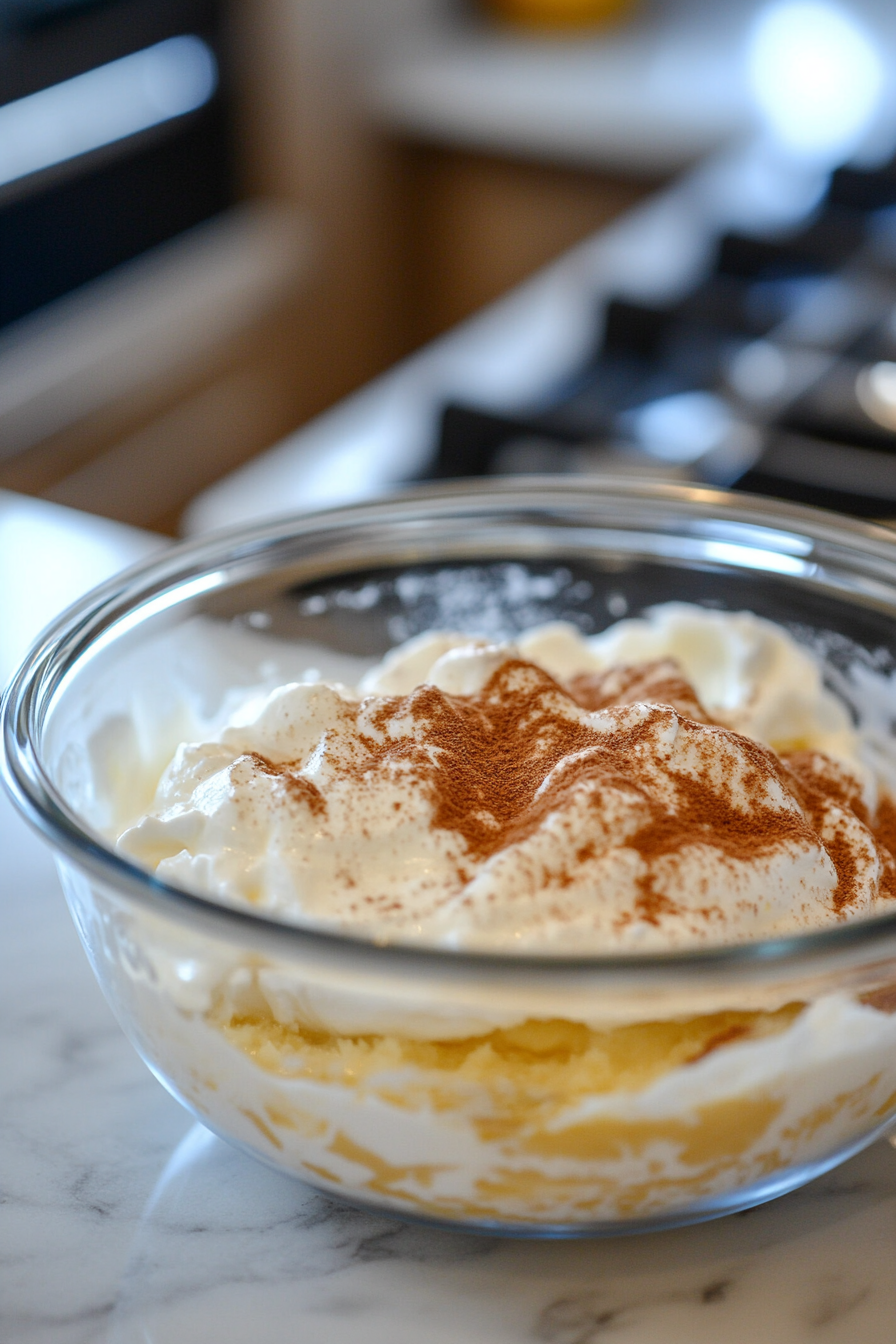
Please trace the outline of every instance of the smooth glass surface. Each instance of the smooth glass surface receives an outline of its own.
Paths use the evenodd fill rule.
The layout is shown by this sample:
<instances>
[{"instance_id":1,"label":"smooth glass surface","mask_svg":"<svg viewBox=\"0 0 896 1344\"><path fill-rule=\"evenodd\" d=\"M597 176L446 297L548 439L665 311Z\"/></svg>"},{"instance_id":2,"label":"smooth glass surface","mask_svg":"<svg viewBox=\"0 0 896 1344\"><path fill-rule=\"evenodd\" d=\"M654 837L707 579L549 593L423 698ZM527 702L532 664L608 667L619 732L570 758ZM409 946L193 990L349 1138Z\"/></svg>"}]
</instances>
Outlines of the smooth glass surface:
<instances>
[{"instance_id":1,"label":"smooth glass surface","mask_svg":"<svg viewBox=\"0 0 896 1344\"><path fill-rule=\"evenodd\" d=\"M856 706L873 676L884 689L896 665L896 544L886 529L710 490L542 479L501 486L450 486L383 503L284 521L177 548L87 596L46 633L12 683L3 710L7 780L19 805L55 846L71 911L96 974L134 1044L165 1085L213 1129L268 1162L349 1201L433 1221L534 1236L629 1231L710 1217L776 1196L841 1160L893 1122L896 1104L896 916L836 927L810 936L693 952L592 958L505 957L390 947L289 925L169 887L114 852L78 772L85 742L141 696L161 753L179 695L199 694L210 708L275 665L286 676L312 659L358 670L413 633L439 625L502 637L549 619L570 619L587 633L670 598L756 613L782 623L823 658L832 690ZM749 1030L730 1036L731 1013Z\"/></svg>"}]
</instances>

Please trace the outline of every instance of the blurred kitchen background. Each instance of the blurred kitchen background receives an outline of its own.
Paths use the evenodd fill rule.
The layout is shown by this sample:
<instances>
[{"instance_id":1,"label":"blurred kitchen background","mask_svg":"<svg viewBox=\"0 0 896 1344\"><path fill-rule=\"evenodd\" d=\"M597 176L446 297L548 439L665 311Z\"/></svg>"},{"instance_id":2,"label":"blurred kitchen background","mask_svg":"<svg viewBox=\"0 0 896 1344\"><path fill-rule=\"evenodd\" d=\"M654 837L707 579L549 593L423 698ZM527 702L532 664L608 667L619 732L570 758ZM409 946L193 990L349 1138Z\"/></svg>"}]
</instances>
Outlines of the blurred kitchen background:
<instances>
[{"instance_id":1,"label":"blurred kitchen background","mask_svg":"<svg viewBox=\"0 0 896 1344\"><path fill-rule=\"evenodd\" d=\"M0 0L0 486L169 534L373 496L410 480L549 470L646 474L745 488L880 518L896 518L896 10L888 0L335 0Z\"/></svg>"}]
</instances>

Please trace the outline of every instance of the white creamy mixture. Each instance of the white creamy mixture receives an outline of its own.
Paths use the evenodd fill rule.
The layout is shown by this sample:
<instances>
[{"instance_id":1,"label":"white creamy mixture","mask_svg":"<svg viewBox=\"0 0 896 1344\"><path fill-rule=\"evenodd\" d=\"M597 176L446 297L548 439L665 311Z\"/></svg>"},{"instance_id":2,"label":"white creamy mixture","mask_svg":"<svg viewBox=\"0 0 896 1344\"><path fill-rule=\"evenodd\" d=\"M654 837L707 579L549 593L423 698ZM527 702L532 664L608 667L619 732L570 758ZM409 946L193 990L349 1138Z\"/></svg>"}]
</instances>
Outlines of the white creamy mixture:
<instances>
[{"instance_id":1,"label":"white creamy mixture","mask_svg":"<svg viewBox=\"0 0 896 1344\"><path fill-rule=\"evenodd\" d=\"M542 625L510 645L494 645L457 633L428 633L394 650L353 689L325 682L295 683L243 700L211 742L182 743L160 781L152 809L119 837L119 847L172 882L304 922L368 931L378 938L467 948L596 951L735 941L812 928L886 908L893 864L865 823L878 811L877 780L861 759L861 744L841 703L823 686L818 665L783 630L754 616L669 604L587 639L566 624ZM573 698L577 680L644 663L652 666L643 685L622 702L591 710ZM805 799L758 742L778 753L803 753L802 777L834 779L808 825ZM836 844L850 852L850 888L847 894L833 860ZM497 798L515 772L528 782L525 798ZM682 833L657 840L657 817ZM692 794L696 786L705 792L695 812Z\"/></svg>"},{"instance_id":2,"label":"white creamy mixture","mask_svg":"<svg viewBox=\"0 0 896 1344\"><path fill-rule=\"evenodd\" d=\"M222 650L232 631L199 629L196 639L213 654L198 674L175 653L128 701L90 683L83 722L60 732L58 774L84 814L142 864L221 901L390 941L504 950L592 952L727 942L816 927L890 908L894 861L873 836L885 798L886 733L855 729L810 654L769 621L671 603L589 639L564 624L529 630L511 647L436 631L397 648L353 688L310 674L271 688L219 696L255 673L231 675ZM263 953L141 907L124 909L72 870L63 873L76 918L143 1054L182 1099L221 1132L328 1191L406 1212L477 1223L579 1224L667 1216L774 1179L779 1192L800 1165L827 1161L890 1121L896 1106L896 1015L887 1009L892 985L846 986L841 977L768 976L619 983L554 971L525 979L432 966L320 958L284 940L283 955ZM870 673L860 695L890 722L893 687ZM346 663L335 673L353 681L359 673Z\"/></svg>"}]
</instances>

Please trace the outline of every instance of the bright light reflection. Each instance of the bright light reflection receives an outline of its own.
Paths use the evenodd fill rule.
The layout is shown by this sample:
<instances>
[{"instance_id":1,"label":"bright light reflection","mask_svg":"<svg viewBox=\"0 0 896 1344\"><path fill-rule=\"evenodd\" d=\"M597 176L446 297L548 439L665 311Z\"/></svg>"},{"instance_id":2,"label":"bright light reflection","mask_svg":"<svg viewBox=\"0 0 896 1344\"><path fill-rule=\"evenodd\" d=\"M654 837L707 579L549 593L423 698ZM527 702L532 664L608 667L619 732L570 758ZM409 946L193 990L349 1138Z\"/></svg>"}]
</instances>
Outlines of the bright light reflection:
<instances>
[{"instance_id":1,"label":"bright light reflection","mask_svg":"<svg viewBox=\"0 0 896 1344\"><path fill-rule=\"evenodd\" d=\"M851 15L826 0L779 0L761 12L753 28L748 51L749 76L756 100L776 140L786 149L808 157L833 160L855 148L878 110L884 86L883 64L873 42Z\"/></svg>"},{"instance_id":2,"label":"bright light reflection","mask_svg":"<svg viewBox=\"0 0 896 1344\"><path fill-rule=\"evenodd\" d=\"M798 556L811 555L815 543L806 537L760 526L753 524L734 522L727 520L723 523L713 520L708 520L700 525L700 531L709 536L721 530L727 537L730 544L736 544L742 549L744 545L750 546L755 553L766 554L769 550ZM736 542L729 541L732 537L736 538Z\"/></svg>"},{"instance_id":3,"label":"bright light reflection","mask_svg":"<svg viewBox=\"0 0 896 1344\"><path fill-rule=\"evenodd\" d=\"M211 98L217 83L217 66L213 52L198 36L177 36L0 107L0 186L102 147L199 108Z\"/></svg>"},{"instance_id":4,"label":"bright light reflection","mask_svg":"<svg viewBox=\"0 0 896 1344\"><path fill-rule=\"evenodd\" d=\"M707 542L704 549L705 558L741 567L748 567L764 571L796 576L806 576L814 572L815 566L795 557L761 549L740 546L723 542Z\"/></svg>"},{"instance_id":5,"label":"bright light reflection","mask_svg":"<svg viewBox=\"0 0 896 1344\"><path fill-rule=\"evenodd\" d=\"M734 418L731 411L721 399L711 393L696 391L671 395L651 402L634 412L632 417L639 446L647 453L662 460L679 463L692 462L720 445L730 433Z\"/></svg>"},{"instance_id":6,"label":"bright light reflection","mask_svg":"<svg viewBox=\"0 0 896 1344\"><path fill-rule=\"evenodd\" d=\"M856 381L856 393L859 403L872 420L889 430L896 430L896 363L889 361L881 361L860 371Z\"/></svg>"}]
</instances>

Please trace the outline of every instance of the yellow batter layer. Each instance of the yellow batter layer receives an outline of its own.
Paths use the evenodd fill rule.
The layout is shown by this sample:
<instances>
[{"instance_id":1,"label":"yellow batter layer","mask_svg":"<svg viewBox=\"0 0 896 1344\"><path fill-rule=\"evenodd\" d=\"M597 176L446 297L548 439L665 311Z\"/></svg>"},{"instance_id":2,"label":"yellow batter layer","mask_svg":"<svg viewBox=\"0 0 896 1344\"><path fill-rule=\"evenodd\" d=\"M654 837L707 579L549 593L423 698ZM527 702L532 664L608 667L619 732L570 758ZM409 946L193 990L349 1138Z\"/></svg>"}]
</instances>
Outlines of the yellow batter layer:
<instances>
[{"instance_id":1,"label":"yellow batter layer","mask_svg":"<svg viewBox=\"0 0 896 1344\"><path fill-rule=\"evenodd\" d=\"M728 1044L779 1035L791 1025L805 1005L793 1002L775 1012L723 1012L684 1020L634 1023L601 1031L566 1019L530 1020L517 1026L460 1040L426 1041L383 1035L346 1036L330 1034L301 1025L281 1025L269 1014L217 1016L212 1019L229 1041L271 1074L370 1089L389 1103L413 1110L427 1105L438 1111L466 1109L472 1093L486 1089L491 1102L490 1113L475 1120L482 1140L510 1138L521 1123L543 1122L587 1097L614 1092L638 1092L669 1071L692 1064Z\"/></svg>"},{"instance_id":2,"label":"yellow batter layer","mask_svg":"<svg viewBox=\"0 0 896 1344\"><path fill-rule=\"evenodd\" d=\"M267 1079L259 1106L240 1103L240 1116L253 1126L265 1147L319 1184L443 1219L573 1223L654 1217L735 1191L830 1152L881 1122L896 1106L893 1072L878 1048L846 1070L838 1090L822 1088L811 1067L790 1091L782 1082L705 1099L680 1114L629 1114L631 1098L671 1073L685 1071L727 1046L780 1037L807 1008L797 1001L772 1012L729 1011L674 1021L640 1022L601 1031L567 1019L533 1020L462 1040L432 1041L372 1034L348 1036L277 1022L259 996L236 1012L222 994L206 1021ZM382 1105L402 1111L408 1137L432 1142L409 1142L407 1166L392 1146L387 1153L376 1152ZM594 1111L580 1104L598 1096L619 1097L620 1107ZM318 1092L320 1086L335 1089L330 1102ZM374 1103L369 1114L356 1103ZM292 1085L311 1083L312 1092Z\"/></svg>"}]
</instances>

